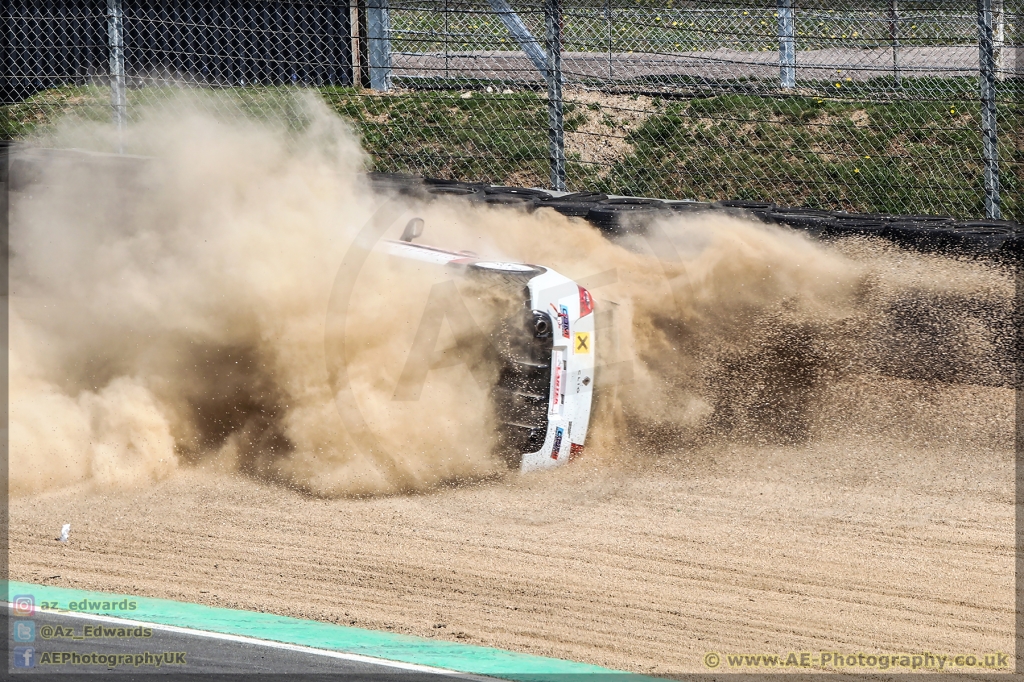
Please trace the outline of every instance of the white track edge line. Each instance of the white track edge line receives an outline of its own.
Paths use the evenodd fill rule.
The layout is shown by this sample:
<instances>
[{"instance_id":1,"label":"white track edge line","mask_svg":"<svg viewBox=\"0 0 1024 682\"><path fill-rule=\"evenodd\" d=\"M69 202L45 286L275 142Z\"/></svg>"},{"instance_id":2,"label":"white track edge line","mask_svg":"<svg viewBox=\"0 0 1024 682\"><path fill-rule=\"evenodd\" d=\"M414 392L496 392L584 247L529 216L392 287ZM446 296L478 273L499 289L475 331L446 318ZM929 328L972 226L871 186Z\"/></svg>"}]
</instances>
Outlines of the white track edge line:
<instances>
[{"instance_id":1,"label":"white track edge line","mask_svg":"<svg viewBox=\"0 0 1024 682\"><path fill-rule=\"evenodd\" d=\"M88 613L48 609L36 608L34 612L126 625L150 627L155 630L255 645L352 661L369 663L413 671L430 673L484 682L492 682L498 678L481 676L435 667L396 661L364 655L317 648L244 636L149 622ZM0 601L13 611L14 603Z\"/></svg>"}]
</instances>

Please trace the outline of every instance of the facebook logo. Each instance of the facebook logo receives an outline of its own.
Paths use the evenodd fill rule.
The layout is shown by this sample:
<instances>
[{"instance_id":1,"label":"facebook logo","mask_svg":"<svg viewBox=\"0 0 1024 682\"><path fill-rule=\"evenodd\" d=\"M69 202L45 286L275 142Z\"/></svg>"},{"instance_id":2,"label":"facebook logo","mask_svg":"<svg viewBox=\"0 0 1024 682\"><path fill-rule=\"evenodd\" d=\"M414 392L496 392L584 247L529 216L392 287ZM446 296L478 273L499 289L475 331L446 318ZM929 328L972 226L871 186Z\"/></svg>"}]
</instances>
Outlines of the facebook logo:
<instances>
[{"instance_id":1,"label":"facebook logo","mask_svg":"<svg viewBox=\"0 0 1024 682\"><path fill-rule=\"evenodd\" d=\"M15 621L13 624L13 632L12 637L15 642L34 642L35 638L35 625L34 621Z\"/></svg>"},{"instance_id":2,"label":"facebook logo","mask_svg":"<svg viewBox=\"0 0 1024 682\"><path fill-rule=\"evenodd\" d=\"M35 649L32 647L16 647L13 649L14 659L14 667L19 668L33 668L35 665Z\"/></svg>"}]
</instances>

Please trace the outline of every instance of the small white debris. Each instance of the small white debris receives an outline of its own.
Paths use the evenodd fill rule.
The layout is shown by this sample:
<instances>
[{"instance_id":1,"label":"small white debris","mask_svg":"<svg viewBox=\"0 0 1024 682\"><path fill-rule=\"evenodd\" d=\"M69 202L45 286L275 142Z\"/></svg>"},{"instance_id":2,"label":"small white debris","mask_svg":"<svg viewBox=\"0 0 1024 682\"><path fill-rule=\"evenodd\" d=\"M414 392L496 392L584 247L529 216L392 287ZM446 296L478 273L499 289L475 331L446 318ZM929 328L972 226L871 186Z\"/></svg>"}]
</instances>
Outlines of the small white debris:
<instances>
[{"instance_id":1,"label":"small white debris","mask_svg":"<svg viewBox=\"0 0 1024 682\"><path fill-rule=\"evenodd\" d=\"M69 533L70 531L71 525L70 523L66 523L62 525L59 541L62 542L68 542Z\"/></svg>"},{"instance_id":2,"label":"small white debris","mask_svg":"<svg viewBox=\"0 0 1024 682\"><path fill-rule=\"evenodd\" d=\"M493 93L494 91L492 87L491 86L487 86L486 91L488 93Z\"/></svg>"},{"instance_id":3,"label":"small white debris","mask_svg":"<svg viewBox=\"0 0 1024 682\"><path fill-rule=\"evenodd\" d=\"M466 92L462 94L461 93L460 98L464 99L468 99L472 97L472 92Z\"/></svg>"},{"instance_id":4,"label":"small white debris","mask_svg":"<svg viewBox=\"0 0 1024 682\"><path fill-rule=\"evenodd\" d=\"M513 94L513 90L509 89L504 89L506 90L503 90L502 94Z\"/></svg>"}]
</instances>

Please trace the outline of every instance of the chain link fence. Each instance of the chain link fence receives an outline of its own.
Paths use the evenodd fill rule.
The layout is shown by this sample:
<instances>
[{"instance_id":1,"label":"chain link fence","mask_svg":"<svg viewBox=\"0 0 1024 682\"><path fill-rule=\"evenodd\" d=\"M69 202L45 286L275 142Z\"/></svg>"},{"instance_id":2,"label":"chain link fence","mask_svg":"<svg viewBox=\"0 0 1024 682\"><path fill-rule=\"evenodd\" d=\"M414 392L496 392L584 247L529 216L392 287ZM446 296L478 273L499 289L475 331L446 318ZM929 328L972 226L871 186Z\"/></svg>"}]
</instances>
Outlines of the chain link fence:
<instances>
[{"instance_id":1,"label":"chain link fence","mask_svg":"<svg viewBox=\"0 0 1024 682\"><path fill-rule=\"evenodd\" d=\"M10 0L0 12L3 35L0 127L5 138L27 138L65 113L112 119L118 126L131 125L133 111L180 88L231 92L254 114L287 108L291 88L315 89L330 106L355 123L377 170L503 184L699 200L744 199L833 210L1024 219L1020 194L1024 179L1024 82L1019 64L1024 41L1020 0L774 0L770 2L685 0L411 0L170 2L157 0Z\"/></svg>"}]
</instances>

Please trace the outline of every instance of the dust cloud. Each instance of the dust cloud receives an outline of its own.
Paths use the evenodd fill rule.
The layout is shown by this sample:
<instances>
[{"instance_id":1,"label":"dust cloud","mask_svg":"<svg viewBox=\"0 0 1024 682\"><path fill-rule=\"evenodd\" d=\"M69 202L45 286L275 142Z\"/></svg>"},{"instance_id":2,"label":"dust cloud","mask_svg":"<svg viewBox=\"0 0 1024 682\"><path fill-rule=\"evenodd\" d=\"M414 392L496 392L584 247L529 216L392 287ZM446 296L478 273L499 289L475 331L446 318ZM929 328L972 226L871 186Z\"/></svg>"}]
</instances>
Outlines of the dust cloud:
<instances>
[{"instance_id":1,"label":"dust cloud","mask_svg":"<svg viewBox=\"0 0 1024 682\"><path fill-rule=\"evenodd\" d=\"M947 384L1010 387L1013 375L1013 278L1010 269L992 262L907 252L880 240L854 238L826 244L789 229L760 224L734 216L710 215L670 219L611 242L581 222L566 226L559 216L536 214L538 228L500 231L501 248L529 261L545 263L585 283L592 280L605 334L597 353L609 370L598 384L596 421L588 437L588 455L597 461L648 462L700 448L742 443L757 447L839 442L848 437L879 444L1009 447L1005 424L978 426L965 405L946 430L936 429L935 410L909 410L907 383L893 384L893 378L909 380L927 395ZM900 415L883 422L879 414Z\"/></svg>"},{"instance_id":2,"label":"dust cloud","mask_svg":"<svg viewBox=\"0 0 1024 682\"><path fill-rule=\"evenodd\" d=\"M736 439L765 444L806 442L845 426L850 413L835 409L850 381L870 374L1003 386L1007 351L1000 339L1009 318L1013 282L1006 272L986 264L907 254L866 241L824 246L795 233L730 217L682 217L657 223L648 233L611 242L590 225L543 209L532 214L448 201L423 204L375 195L359 175L368 163L351 128L311 95L290 103L302 120L254 116L226 96L214 106L184 94L142 111L120 140L104 125L69 120L38 141L39 146L107 151L122 143L130 156L116 163L90 153L48 157L34 183L11 195L10 491L18 496L73 485L99 489L147 486L185 467L238 471L322 496L396 494L504 475L496 457L487 379L495 371L485 344L466 343L447 318L435 347L457 357L430 370L418 400L393 399L430 295L449 279L439 268L410 266L372 249L379 237L394 239L413 215L427 221L422 242L492 258L545 264L593 288L603 328L597 402L586 458L600 466L640 452L669 456L680 448ZM512 294L460 278L457 290L485 339L515 303ZM337 298L341 280L351 282L343 301Z\"/></svg>"}]
</instances>

